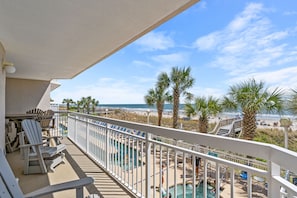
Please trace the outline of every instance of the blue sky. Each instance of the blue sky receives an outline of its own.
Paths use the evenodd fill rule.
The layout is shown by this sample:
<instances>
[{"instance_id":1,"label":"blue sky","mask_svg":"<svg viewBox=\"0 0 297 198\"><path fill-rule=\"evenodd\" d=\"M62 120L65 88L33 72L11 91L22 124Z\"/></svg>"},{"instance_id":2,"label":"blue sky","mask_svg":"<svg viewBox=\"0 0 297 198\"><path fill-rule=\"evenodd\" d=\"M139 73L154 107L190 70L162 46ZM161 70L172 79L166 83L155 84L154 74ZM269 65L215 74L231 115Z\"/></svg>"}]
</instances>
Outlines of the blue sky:
<instances>
[{"instance_id":1,"label":"blue sky","mask_svg":"<svg viewBox=\"0 0 297 198\"><path fill-rule=\"evenodd\" d=\"M159 72L169 72L173 66L185 67L191 66L192 75L195 79L195 84L189 91L196 96L211 96L220 97L226 94L230 86L251 78L264 81L266 86L270 88L278 87L286 90L297 89L297 0L271 0L255 1L233 0L203 0L146 35L72 79L57 81L62 85L51 93L51 98L57 103L61 103L64 98L70 98L76 101L83 97L90 96L99 100L100 104L139 104L144 103L144 97L149 89L154 87Z\"/></svg>"}]
</instances>

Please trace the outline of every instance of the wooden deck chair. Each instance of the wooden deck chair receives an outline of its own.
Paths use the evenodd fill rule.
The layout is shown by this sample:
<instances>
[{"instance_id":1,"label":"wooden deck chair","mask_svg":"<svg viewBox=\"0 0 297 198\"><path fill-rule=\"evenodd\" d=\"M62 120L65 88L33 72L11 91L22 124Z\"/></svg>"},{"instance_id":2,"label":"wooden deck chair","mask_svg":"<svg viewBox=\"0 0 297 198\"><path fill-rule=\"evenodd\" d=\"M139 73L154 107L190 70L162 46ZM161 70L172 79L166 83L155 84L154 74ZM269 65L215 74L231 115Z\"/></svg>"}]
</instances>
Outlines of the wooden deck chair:
<instances>
[{"instance_id":1,"label":"wooden deck chair","mask_svg":"<svg viewBox=\"0 0 297 198\"><path fill-rule=\"evenodd\" d=\"M7 161L6 157L5 157L2 149L0 149L0 197L4 197L23 198L29 198L38 197L56 192L72 189L76 189L76 198L82 198L84 197L83 192L83 187L87 185L91 184L94 182L93 178L89 177L84 178L77 180L70 181L58 184L47 186L27 194L23 194L23 193Z\"/></svg>"},{"instance_id":2,"label":"wooden deck chair","mask_svg":"<svg viewBox=\"0 0 297 198\"><path fill-rule=\"evenodd\" d=\"M29 119L24 119L21 124L26 137L29 143L27 145L25 141L21 142L20 140L20 147L22 151L24 158L24 174L42 173L46 173L49 171L53 172L55 167L59 164L64 162L64 157L66 155L62 152L67 148L64 144L59 144L59 141L55 147L49 146L50 141L44 141L42 134L42 130L39 122L35 120ZM58 138L56 137L49 137L47 140L51 138Z\"/></svg>"},{"instance_id":3,"label":"wooden deck chair","mask_svg":"<svg viewBox=\"0 0 297 198\"><path fill-rule=\"evenodd\" d=\"M38 108L36 108L26 111L27 114L42 114L44 111Z\"/></svg>"},{"instance_id":4,"label":"wooden deck chair","mask_svg":"<svg viewBox=\"0 0 297 198\"><path fill-rule=\"evenodd\" d=\"M38 114L36 119L40 124L43 132L45 132L45 135L50 136L50 131L53 127L54 129L54 118L53 120L54 112L52 110L48 110L44 112L43 112L39 114Z\"/></svg>"}]
</instances>

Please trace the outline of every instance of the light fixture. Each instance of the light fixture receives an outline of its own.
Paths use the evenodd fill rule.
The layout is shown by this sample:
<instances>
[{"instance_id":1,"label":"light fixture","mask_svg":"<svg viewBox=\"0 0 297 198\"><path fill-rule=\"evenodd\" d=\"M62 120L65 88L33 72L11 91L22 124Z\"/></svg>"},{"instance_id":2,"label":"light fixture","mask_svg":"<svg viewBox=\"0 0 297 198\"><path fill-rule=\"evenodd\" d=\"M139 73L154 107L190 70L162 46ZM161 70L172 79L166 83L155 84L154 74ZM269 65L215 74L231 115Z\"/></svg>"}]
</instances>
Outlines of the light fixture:
<instances>
[{"instance_id":1,"label":"light fixture","mask_svg":"<svg viewBox=\"0 0 297 198\"><path fill-rule=\"evenodd\" d=\"M6 73L15 73L16 69L14 66L14 64L10 62L3 62L3 69L5 69Z\"/></svg>"}]
</instances>

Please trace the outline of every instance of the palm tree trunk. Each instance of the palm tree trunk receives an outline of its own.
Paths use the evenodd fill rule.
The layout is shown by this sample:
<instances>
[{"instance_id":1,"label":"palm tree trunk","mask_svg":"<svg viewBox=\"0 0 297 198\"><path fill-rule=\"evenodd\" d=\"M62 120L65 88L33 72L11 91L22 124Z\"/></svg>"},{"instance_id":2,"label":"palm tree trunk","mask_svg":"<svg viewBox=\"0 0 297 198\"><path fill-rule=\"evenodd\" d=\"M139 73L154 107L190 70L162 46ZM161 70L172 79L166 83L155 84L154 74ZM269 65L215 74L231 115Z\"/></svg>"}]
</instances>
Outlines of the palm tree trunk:
<instances>
[{"instance_id":1,"label":"palm tree trunk","mask_svg":"<svg viewBox=\"0 0 297 198\"><path fill-rule=\"evenodd\" d=\"M161 126L162 115L163 111L158 111L158 126Z\"/></svg>"},{"instance_id":2,"label":"palm tree trunk","mask_svg":"<svg viewBox=\"0 0 297 198\"><path fill-rule=\"evenodd\" d=\"M243 138L247 140L253 140L254 136L255 136L256 126L256 113L254 112L244 112L243 123Z\"/></svg>"},{"instance_id":3,"label":"palm tree trunk","mask_svg":"<svg viewBox=\"0 0 297 198\"><path fill-rule=\"evenodd\" d=\"M179 92L178 90L174 90L173 105L173 126L171 127L176 128L177 128L178 115L179 107L179 96L180 98Z\"/></svg>"},{"instance_id":4,"label":"palm tree trunk","mask_svg":"<svg viewBox=\"0 0 297 198\"><path fill-rule=\"evenodd\" d=\"M157 103L158 117L158 126L161 126L161 122L162 118L163 110L164 107L163 104L161 104Z\"/></svg>"},{"instance_id":5,"label":"palm tree trunk","mask_svg":"<svg viewBox=\"0 0 297 198\"><path fill-rule=\"evenodd\" d=\"M199 119L199 132L203 133L207 133L208 129L208 121L207 117L204 117L200 116Z\"/></svg>"}]
</instances>

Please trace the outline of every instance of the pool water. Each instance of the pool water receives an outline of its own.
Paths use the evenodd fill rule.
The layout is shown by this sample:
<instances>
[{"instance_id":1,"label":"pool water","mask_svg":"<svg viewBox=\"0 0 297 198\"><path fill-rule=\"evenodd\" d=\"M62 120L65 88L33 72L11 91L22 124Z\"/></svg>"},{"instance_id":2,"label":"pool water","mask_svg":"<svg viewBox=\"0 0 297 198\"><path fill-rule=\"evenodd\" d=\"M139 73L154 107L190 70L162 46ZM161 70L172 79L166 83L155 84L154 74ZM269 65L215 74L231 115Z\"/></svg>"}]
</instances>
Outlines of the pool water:
<instances>
[{"instance_id":1,"label":"pool water","mask_svg":"<svg viewBox=\"0 0 297 198\"><path fill-rule=\"evenodd\" d=\"M114 146L116 147L117 151L114 155L115 158L117 163L119 166L123 166L125 170L130 170L137 167L142 165L141 160L138 160L137 162L137 157L138 153L137 150L121 143L114 142ZM127 154L130 153L130 155ZM123 163L122 161L123 159ZM130 167L129 165L130 163Z\"/></svg>"},{"instance_id":2,"label":"pool water","mask_svg":"<svg viewBox=\"0 0 297 198\"><path fill-rule=\"evenodd\" d=\"M169 194L170 192L172 196L170 197L183 198L183 184L178 184L177 187L177 196L174 196L174 186L169 188ZM200 185L196 185L196 198L203 198L203 183L198 184ZM192 198L192 192L193 186L190 184L186 184L186 198ZM207 198L215 198L215 194L212 190L212 187L208 185L207 194Z\"/></svg>"},{"instance_id":3,"label":"pool water","mask_svg":"<svg viewBox=\"0 0 297 198\"><path fill-rule=\"evenodd\" d=\"M62 133L62 137L63 136L67 135L68 131L66 126L61 123L59 125L59 131L61 135Z\"/></svg>"}]
</instances>

